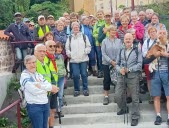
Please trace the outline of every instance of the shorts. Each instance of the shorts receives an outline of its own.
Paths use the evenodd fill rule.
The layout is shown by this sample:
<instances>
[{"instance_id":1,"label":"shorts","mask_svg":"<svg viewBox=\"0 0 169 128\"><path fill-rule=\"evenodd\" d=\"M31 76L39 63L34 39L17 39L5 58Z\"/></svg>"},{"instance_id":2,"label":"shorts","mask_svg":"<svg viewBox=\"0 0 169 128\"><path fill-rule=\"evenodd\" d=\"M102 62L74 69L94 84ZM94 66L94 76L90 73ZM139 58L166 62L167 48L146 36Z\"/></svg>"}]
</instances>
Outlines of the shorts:
<instances>
[{"instance_id":1,"label":"shorts","mask_svg":"<svg viewBox=\"0 0 169 128\"><path fill-rule=\"evenodd\" d=\"M149 68L149 64L145 64L144 67L144 69L147 81L150 80L151 80Z\"/></svg>"},{"instance_id":2,"label":"shorts","mask_svg":"<svg viewBox=\"0 0 169 128\"><path fill-rule=\"evenodd\" d=\"M169 96L169 81L168 74L169 76L168 72L169 73L168 71L159 71L161 72L156 71L155 73L154 71L154 74L151 80L151 90L150 88L151 92L151 96L161 96L161 89L163 86L165 94L167 96Z\"/></svg>"},{"instance_id":3,"label":"shorts","mask_svg":"<svg viewBox=\"0 0 169 128\"><path fill-rule=\"evenodd\" d=\"M50 94L49 97L50 109L56 109L57 99L56 94Z\"/></svg>"}]
</instances>

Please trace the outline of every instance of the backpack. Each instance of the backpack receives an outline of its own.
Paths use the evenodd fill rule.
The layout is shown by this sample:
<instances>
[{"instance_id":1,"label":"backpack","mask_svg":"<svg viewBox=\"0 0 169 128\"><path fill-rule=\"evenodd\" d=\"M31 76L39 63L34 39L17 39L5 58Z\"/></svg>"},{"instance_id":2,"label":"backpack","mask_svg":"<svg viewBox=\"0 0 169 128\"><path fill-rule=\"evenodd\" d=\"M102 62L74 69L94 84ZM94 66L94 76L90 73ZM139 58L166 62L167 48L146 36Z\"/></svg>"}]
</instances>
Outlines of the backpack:
<instances>
[{"instance_id":1,"label":"backpack","mask_svg":"<svg viewBox=\"0 0 169 128\"><path fill-rule=\"evenodd\" d=\"M71 42L72 36L69 36L69 48L71 52ZM86 35L85 34L81 34L83 35L83 39L85 44L85 49L86 47Z\"/></svg>"}]
</instances>

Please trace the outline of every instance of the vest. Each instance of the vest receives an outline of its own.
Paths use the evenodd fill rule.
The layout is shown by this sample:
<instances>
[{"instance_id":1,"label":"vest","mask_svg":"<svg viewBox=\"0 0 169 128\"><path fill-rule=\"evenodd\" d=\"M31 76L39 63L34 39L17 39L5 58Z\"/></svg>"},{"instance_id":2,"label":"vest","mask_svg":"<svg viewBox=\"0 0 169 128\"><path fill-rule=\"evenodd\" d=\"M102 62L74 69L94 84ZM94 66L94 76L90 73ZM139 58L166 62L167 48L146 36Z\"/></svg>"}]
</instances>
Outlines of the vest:
<instances>
[{"instance_id":1,"label":"vest","mask_svg":"<svg viewBox=\"0 0 169 128\"><path fill-rule=\"evenodd\" d=\"M47 64L50 70L52 79L51 78L51 83L57 85L58 80L58 76L57 72L56 72L54 67L52 63L52 61L50 61L50 59L46 56L45 55L44 62L46 64Z\"/></svg>"},{"instance_id":2,"label":"vest","mask_svg":"<svg viewBox=\"0 0 169 128\"><path fill-rule=\"evenodd\" d=\"M42 64L38 59L36 62L36 71L42 75L43 75L44 78L50 83L51 83L51 73L49 67L48 68L47 64L43 63L45 64L43 66Z\"/></svg>"},{"instance_id":3,"label":"vest","mask_svg":"<svg viewBox=\"0 0 169 128\"><path fill-rule=\"evenodd\" d=\"M46 24L45 26L45 30L46 30L44 34L42 27L39 26L38 35L40 37L44 36L45 34L46 33L50 31L48 26Z\"/></svg>"}]
</instances>

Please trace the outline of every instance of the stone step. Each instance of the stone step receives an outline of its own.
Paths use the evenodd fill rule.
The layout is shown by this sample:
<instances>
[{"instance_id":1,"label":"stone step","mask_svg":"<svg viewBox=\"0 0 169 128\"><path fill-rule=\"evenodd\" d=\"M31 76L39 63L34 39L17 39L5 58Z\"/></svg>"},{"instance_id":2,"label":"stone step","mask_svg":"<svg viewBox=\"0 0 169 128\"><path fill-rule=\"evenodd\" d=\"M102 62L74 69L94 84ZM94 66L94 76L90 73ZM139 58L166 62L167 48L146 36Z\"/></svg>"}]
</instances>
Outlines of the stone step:
<instances>
[{"instance_id":1,"label":"stone step","mask_svg":"<svg viewBox=\"0 0 169 128\"><path fill-rule=\"evenodd\" d=\"M98 85L103 84L103 78L99 78L91 76L89 76L88 79L88 84L91 85ZM66 84L69 88L70 87L74 86L73 80L72 79L68 79L66 82ZM83 85L81 84L82 82L82 80L80 78L80 85Z\"/></svg>"},{"instance_id":2,"label":"stone step","mask_svg":"<svg viewBox=\"0 0 169 128\"><path fill-rule=\"evenodd\" d=\"M92 85L90 86L89 84L88 88L89 90L89 94L103 94L103 85ZM74 87L68 87L68 88L64 90L64 94L67 95L73 95L74 93ZM112 85L109 92L111 93L114 93L114 88ZM83 95L82 89L83 90L81 85L80 89L81 87L80 91L81 89L81 94Z\"/></svg>"},{"instance_id":3,"label":"stone step","mask_svg":"<svg viewBox=\"0 0 169 128\"><path fill-rule=\"evenodd\" d=\"M66 101L68 105L73 104L77 104L92 103L103 103L103 98L104 98L103 94L90 94L89 96L85 96L81 95L77 97L75 97L72 95L65 95L65 101ZM146 101L148 102L147 100L151 99L150 98L149 94L148 93L146 94L140 94L140 97L142 101ZM109 99L110 103L113 102L114 102L114 96L115 94L113 93L111 94L109 94Z\"/></svg>"},{"instance_id":4,"label":"stone step","mask_svg":"<svg viewBox=\"0 0 169 128\"><path fill-rule=\"evenodd\" d=\"M66 125L69 125L73 127L73 125L90 125L88 124L96 125L100 125L109 123L113 124L111 126L127 126L127 117L126 120L126 124L124 125L124 115L122 115L118 116L115 112L113 113L114 112L110 113L99 113L83 114L65 115L65 117L61 118L63 126L64 124L66 128ZM139 125L136 127L140 126L143 126L140 124L145 124L147 123L151 124L151 128L154 128L154 125L155 115L153 111L149 112L141 113L141 115L139 121ZM164 124L166 124L167 116L166 112L162 112L163 126L167 126ZM128 124L130 127L130 122L131 122L130 118L130 114L128 114ZM58 123L58 120L55 120L55 125L59 124ZM144 127L145 128L147 128L147 125L144 125ZM119 128L117 127L110 127L113 128ZM98 128L96 127L91 127L94 128ZM104 127L102 128L106 128L108 127ZM83 127L78 127L81 128ZM123 127L119 127L121 128Z\"/></svg>"},{"instance_id":5,"label":"stone step","mask_svg":"<svg viewBox=\"0 0 169 128\"><path fill-rule=\"evenodd\" d=\"M111 103L108 105L104 105L101 103L87 103L83 104L73 104L66 106L63 107L63 113L66 114L81 114L96 113L100 113L113 112L117 112L117 108L118 108L116 103ZM140 111L143 111L144 109L144 113L146 110L147 112L155 110L154 109L154 108L152 104L148 104L147 101L140 104ZM131 109L131 105L133 104L128 104L129 108L130 109ZM162 107L166 105L164 104L162 104Z\"/></svg>"},{"instance_id":6,"label":"stone step","mask_svg":"<svg viewBox=\"0 0 169 128\"><path fill-rule=\"evenodd\" d=\"M132 128L134 127L129 125L131 124L126 125L128 124L118 123L110 123L108 124L93 124L79 125L62 125L61 127L64 128ZM164 122L162 125L158 126L159 125L155 125L152 123L139 123L138 126L135 127L140 128L167 128L167 126ZM56 126L53 128L61 128L59 127L61 126Z\"/></svg>"}]
</instances>

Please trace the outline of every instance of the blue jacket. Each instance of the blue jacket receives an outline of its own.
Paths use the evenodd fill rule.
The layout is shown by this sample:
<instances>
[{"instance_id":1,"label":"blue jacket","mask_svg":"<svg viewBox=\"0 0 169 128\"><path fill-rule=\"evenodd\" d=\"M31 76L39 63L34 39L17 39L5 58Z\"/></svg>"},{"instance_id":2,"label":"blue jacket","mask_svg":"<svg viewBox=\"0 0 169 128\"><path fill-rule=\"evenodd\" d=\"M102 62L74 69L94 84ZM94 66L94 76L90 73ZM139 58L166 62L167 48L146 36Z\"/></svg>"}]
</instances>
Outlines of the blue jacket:
<instances>
[{"instance_id":1,"label":"blue jacket","mask_svg":"<svg viewBox=\"0 0 169 128\"><path fill-rule=\"evenodd\" d=\"M54 40L57 42L61 42L64 46L65 45L67 40L67 36L65 32L64 31L64 30L60 32L56 29L55 28L53 32L54 36Z\"/></svg>"}]
</instances>

